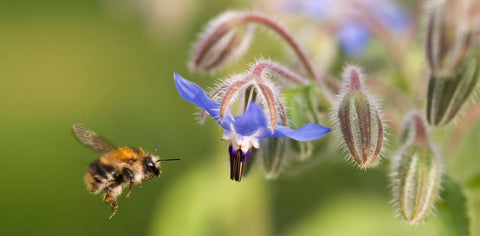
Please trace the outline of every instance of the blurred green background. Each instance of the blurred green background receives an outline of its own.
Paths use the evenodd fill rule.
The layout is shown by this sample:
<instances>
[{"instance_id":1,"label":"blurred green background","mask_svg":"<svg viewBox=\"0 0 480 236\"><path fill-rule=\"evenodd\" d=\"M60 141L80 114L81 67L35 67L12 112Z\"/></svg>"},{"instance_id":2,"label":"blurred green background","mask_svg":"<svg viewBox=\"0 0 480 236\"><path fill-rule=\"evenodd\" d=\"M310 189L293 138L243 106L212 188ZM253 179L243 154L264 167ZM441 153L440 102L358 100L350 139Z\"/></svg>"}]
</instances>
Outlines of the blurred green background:
<instances>
[{"instance_id":1,"label":"blurred green background","mask_svg":"<svg viewBox=\"0 0 480 236\"><path fill-rule=\"evenodd\" d=\"M126 1L0 1L0 145L3 167L0 175L3 189L0 199L0 235L271 235L438 235L432 220L420 226L410 227L396 219L391 203L386 168L378 168L363 172L345 163L340 152L300 172L271 181L265 180L258 169L240 183L232 182L228 177L227 143L220 141L221 130L211 120L202 126L198 126L193 115L194 106L184 101L176 94L171 73L178 71L185 77L205 87L213 84L212 76L190 74L186 66L192 44L207 21L226 9L251 7L252 3L244 1L199 0L171 2L165 1L157 7L166 14L165 18L145 17L145 5L140 11ZM164 158L183 158L180 162L163 163L163 174L160 178L145 182L142 190L134 189L130 199L119 197L119 211L111 221L106 220L112 211L102 200L101 195L90 195L82 179L87 166L96 156L93 151L86 149L76 142L71 133L72 123L83 123L119 146L140 146L150 152L159 138L163 138L158 153ZM257 42L253 46L258 48L262 45Z\"/></svg>"}]
</instances>

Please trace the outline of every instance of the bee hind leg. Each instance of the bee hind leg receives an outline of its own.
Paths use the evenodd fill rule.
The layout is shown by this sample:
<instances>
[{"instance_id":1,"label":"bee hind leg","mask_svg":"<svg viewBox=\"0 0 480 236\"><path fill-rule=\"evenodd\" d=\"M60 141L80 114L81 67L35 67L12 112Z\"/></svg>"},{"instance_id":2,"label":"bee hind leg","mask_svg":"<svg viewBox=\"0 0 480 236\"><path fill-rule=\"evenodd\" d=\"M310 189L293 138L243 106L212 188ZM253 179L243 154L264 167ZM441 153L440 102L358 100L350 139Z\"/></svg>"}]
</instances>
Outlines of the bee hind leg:
<instances>
[{"instance_id":1,"label":"bee hind leg","mask_svg":"<svg viewBox=\"0 0 480 236\"><path fill-rule=\"evenodd\" d=\"M114 215L116 215L118 209L118 205L116 201L112 203L112 208L113 212L108 218L110 221Z\"/></svg>"},{"instance_id":2,"label":"bee hind leg","mask_svg":"<svg viewBox=\"0 0 480 236\"><path fill-rule=\"evenodd\" d=\"M104 196L104 202L110 205L112 208L113 213L110 215L108 219L111 220L113 216L117 213L118 207L117 199L118 195L120 195L122 191L122 186L120 185L116 185L118 186L112 187L107 189Z\"/></svg>"}]
</instances>

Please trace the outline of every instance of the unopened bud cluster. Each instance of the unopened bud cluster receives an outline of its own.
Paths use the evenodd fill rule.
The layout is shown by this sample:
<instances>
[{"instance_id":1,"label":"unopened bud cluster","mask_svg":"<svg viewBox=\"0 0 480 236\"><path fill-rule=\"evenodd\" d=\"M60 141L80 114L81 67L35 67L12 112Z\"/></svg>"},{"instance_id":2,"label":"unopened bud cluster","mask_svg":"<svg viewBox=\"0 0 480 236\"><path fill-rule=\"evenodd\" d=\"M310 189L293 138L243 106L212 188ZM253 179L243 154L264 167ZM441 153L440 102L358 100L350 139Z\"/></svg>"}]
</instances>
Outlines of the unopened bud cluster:
<instances>
[{"instance_id":1,"label":"unopened bud cluster","mask_svg":"<svg viewBox=\"0 0 480 236\"><path fill-rule=\"evenodd\" d=\"M348 66L344 71L344 87L342 93L339 95L337 103L334 107L335 110L332 112L331 119L335 122L340 135L346 148L349 152L352 159L362 168L370 167L381 153L384 140L384 130L383 123L378 106L374 100L368 93L363 83L363 77L359 68L352 66Z\"/></svg>"},{"instance_id":2,"label":"unopened bud cluster","mask_svg":"<svg viewBox=\"0 0 480 236\"><path fill-rule=\"evenodd\" d=\"M474 19L470 11L475 2L470 0L459 1L448 0L444 1L432 1L428 18L428 29L426 47L427 59L430 70L430 77L428 86L427 103L427 120L432 125L442 125L446 124L454 118L462 106L468 99L478 81L478 62L475 58L471 45L473 40L474 32Z\"/></svg>"},{"instance_id":3,"label":"unopened bud cluster","mask_svg":"<svg viewBox=\"0 0 480 236\"><path fill-rule=\"evenodd\" d=\"M259 13L229 11L210 21L195 46L190 63L191 70L203 72L214 72L241 56L249 46L254 34L255 24L265 28L278 35L290 46L305 70L292 71L274 61L258 60L246 72L233 75L219 83L216 89L210 94L206 110L215 105L209 112L226 131L222 138L230 141L231 178L239 182L253 149L263 148L254 152L262 155L266 178L272 179L293 168L295 162L299 163L323 148L322 143L292 135L293 131L284 129L288 127L301 129L298 125L307 123L320 124L325 117L325 112L330 110L330 119L350 161L362 169L376 166L383 153L386 127L381 108L367 89L360 68L348 65L343 72L343 84L338 83L335 78L322 70L322 65L314 66L304 49L285 28L267 16ZM391 29L381 27L372 17L360 18L378 39L394 57L399 66L398 77L406 77L389 84L379 80L377 84L370 84L373 91L392 101L386 103L386 107L395 109L384 112L394 131L400 134L399 147L396 155L392 158L391 177L394 198L400 214L405 221L411 224L422 222L432 210L438 197L442 175L440 158L428 139L426 125L438 126L450 123L472 96L478 83L480 53L475 42L480 34L480 0L428 0L428 5L425 49L428 68L428 91L415 91L411 88L423 88L424 81L410 71L411 52L401 52L411 48L406 42L394 39ZM396 114L426 104L426 114L411 113L405 120L402 128L398 130ZM423 92L427 98L426 103L407 97L401 92ZM311 135L307 127L299 132L307 138ZM391 84L405 86L405 90L391 88ZM248 112L253 103L260 112ZM292 82L294 86L285 86L285 81ZM202 120L207 115L205 110L202 114ZM339 93L335 100L331 94ZM238 135L236 130L248 134ZM225 125L235 123L238 127ZM260 120L262 125L255 124Z\"/></svg>"},{"instance_id":4,"label":"unopened bud cluster","mask_svg":"<svg viewBox=\"0 0 480 236\"><path fill-rule=\"evenodd\" d=\"M422 222L431 211L437 198L440 187L441 177L441 172L439 156L433 149L428 140L425 124L422 117L417 113L413 113L405 120L401 139L402 147L392 163L392 181L394 201L397 205L399 215L406 221L411 224Z\"/></svg>"}]
</instances>

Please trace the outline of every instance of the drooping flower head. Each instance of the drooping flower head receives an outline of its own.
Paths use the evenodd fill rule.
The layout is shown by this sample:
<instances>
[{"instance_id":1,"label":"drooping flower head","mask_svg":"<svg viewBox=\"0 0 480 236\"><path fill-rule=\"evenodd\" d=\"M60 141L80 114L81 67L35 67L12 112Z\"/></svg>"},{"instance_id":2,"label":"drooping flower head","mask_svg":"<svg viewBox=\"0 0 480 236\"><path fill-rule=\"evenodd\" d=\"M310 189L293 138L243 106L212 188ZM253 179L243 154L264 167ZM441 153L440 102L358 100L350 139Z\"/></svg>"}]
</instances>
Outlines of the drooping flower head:
<instances>
[{"instance_id":1,"label":"drooping flower head","mask_svg":"<svg viewBox=\"0 0 480 236\"><path fill-rule=\"evenodd\" d=\"M307 124L298 129L294 130L278 123L274 125L272 130L268 123L264 111L261 106L253 101L249 103L243 114L239 116L233 116L231 112L227 109L221 118L220 113L221 103L210 98L198 85L183 78L175 71L174 76L175 84L178 92L183 99L198 106L203 109L214 118L225 131L221 139L230 141L229 152L230 157L231 179L233 180L240 181L242 176L243 170L251 155L252 148L260 148L260 139L279 137L285 137L300 141L310 141L321 137L332 129L316 124Z\"/></svg>"},{"instance_id":2,"label":"drooping flower head","mask_svg":"<svg viewBox=\"0 0 480 236\"><path fill-rule=\"evenodd\" d=\"M192 70L202 72L213 71L221 67L231 61L241 56L249 46L254 34L254 24L242 24L241 19L244 13L235 11L226 11L209 22L197 43L195 45L191 60L189 64Z\"/></svg>"}]
</instances>

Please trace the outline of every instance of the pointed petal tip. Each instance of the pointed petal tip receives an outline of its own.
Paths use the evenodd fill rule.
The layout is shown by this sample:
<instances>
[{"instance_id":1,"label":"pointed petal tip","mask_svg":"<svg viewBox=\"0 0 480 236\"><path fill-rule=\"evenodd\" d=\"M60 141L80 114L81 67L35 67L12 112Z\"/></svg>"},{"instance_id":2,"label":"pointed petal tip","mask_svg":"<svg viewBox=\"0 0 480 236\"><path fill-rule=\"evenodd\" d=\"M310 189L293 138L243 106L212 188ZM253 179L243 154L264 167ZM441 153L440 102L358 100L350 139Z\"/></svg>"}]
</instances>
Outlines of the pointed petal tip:
<instances>
[{"instance_id":1,"label":"pointed petal tip","mask_svg":"<svg viewBox=\"0 0 480 236\"><path fill-rule=\"evenodd\" d=\"M176 80L185 79L176 71L174 71L173 74L174 80Z\"/></svg>"}]
</instances>

